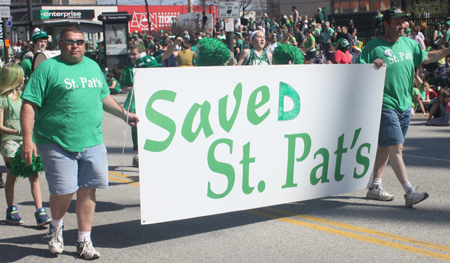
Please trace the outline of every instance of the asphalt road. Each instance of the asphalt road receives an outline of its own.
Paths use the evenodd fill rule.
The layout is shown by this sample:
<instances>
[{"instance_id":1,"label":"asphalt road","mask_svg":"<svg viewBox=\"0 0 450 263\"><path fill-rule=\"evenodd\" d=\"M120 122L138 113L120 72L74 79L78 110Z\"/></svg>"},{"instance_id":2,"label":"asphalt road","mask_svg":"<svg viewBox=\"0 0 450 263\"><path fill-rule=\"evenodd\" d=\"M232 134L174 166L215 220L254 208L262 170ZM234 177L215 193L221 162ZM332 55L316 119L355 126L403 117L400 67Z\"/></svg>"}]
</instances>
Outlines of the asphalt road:
<instances>
[{"instance_id":1,"label":"asphalt road","mask_svg":"<svg viewBox=\"0 0 450 263\"><path fill-rule=\"evenodd\" d=\"M403 190L389 166L382 182L385 189L397 197L391 202L365 200L365 191L253 210L151 225L140 225L139 190L138 169L131 166L133 156L130 129L120 120L105 113L103 130L108 152L110 179L110 189L98 191L96 212L92 237L95 247L102 253L98 262L339 262L437 262L450 261L450 198L448 169L450 165L450 127L426 127L424 117L413 117L405 145L404 156L411 182L430 193L430 198L412 208L404 206ZM25 224L21 226L10 226L4 221L0 221L0 262L73 262L77 260L75 244L77 233L75 201L71 204L65 219L65 253L56 257L48 251L45 235L48 230L35 227L33 203L27 180L18 180L16 187L16 203ZM48 193L45 176L40 176L44 206L48 207ZM3 193L0 197L0 212L4 213L6 206ZM117 95L116 99L123 103L126 95ZM126 147L122 156L124 141Z\"/></svg>"}]
</instances>

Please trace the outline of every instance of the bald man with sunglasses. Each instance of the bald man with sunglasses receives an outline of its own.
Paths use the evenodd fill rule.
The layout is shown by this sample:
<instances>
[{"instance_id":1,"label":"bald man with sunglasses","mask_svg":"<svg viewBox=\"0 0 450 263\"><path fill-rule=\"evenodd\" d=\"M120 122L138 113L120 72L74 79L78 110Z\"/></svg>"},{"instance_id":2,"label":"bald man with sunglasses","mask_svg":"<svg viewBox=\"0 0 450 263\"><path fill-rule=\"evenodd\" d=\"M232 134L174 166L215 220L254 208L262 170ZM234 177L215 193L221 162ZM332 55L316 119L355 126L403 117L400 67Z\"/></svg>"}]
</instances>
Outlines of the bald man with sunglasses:
<instances>
[{"instance_id":1,"label":"bald man with sunglasses","mask_svg":"<svg viewBox=\"0 0 450 263\"><path fill-rule=\"evenodd\" d=\"M50 208L53 219L49 228L48 245L51 253L60 254L64 252L63 231L63 218L73 197L77 193L76 209L78 228L77 252L83 259L95 259L101 257L93 246L90 235L94 217L96 189L106 189L108 185L108 168L106 150L103 140L102 128L103 110L124 120L128 119L130 125L135 126L139 119L134 113L129 113L114 100L109 93L109 89L101 70L96 62L84 56L85 52L85 42L83 38L83 32L79 27L72 26L66 28L61 32L59 44L61 55L42 62L32 75L22 95L23 101L21 112L21 124L24 138L21 155L26 165L31 164L32 156L37 156L37 149L41 156L45 171L50 193Z\"/></svg>"}]
</instances>

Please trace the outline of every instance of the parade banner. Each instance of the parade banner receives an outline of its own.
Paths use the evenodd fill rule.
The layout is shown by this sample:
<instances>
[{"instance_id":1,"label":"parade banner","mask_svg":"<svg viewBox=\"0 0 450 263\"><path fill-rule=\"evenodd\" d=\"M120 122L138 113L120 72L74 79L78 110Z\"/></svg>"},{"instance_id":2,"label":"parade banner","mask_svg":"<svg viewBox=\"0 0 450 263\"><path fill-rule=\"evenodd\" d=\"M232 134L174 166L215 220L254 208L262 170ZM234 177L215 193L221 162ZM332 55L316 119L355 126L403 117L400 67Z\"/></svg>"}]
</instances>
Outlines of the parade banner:
<instances>
[{"instance_id":1,"label":"parade banner","mask_svg":"<svg viewBox=\"0 0 450 263\"><path fill-rule=\"evenodd\" d=\"M146 224L177 220L268 206L330 196L365 189L371 176L376 152L381 111L385 73L385 66L378 70L372 65L359 65L304 65L253 67L249 66L231 67L211 67L135 69L135 85L136 111L141 120L138 127L139 165L141 204L141 223Z\"/></svg>"}]
</instances>

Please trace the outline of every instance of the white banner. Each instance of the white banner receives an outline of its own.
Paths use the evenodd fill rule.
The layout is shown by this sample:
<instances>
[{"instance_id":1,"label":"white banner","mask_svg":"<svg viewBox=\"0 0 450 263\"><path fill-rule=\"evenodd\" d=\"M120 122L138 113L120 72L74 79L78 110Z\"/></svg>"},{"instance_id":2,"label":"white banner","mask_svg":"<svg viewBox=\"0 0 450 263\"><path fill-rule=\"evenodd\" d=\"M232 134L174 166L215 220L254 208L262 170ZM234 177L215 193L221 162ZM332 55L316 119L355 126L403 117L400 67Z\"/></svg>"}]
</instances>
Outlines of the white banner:
<instances>
[{"instance_id":1,"label":"white banner","mask_svg":"<svg viewBox=\"0 0 450 263\"><path fill-rule=\"evenodd\" d=\"M141 224L148 224L223 213L323 197L356 191L366 188L372 172L377 145L385 72L385 67L376 70L373 65L294 65L296 66L159 68L135 69L135 86L136 110L141 119L138 127L139 163L141 195Z\"/></svg>"}]
</instances>

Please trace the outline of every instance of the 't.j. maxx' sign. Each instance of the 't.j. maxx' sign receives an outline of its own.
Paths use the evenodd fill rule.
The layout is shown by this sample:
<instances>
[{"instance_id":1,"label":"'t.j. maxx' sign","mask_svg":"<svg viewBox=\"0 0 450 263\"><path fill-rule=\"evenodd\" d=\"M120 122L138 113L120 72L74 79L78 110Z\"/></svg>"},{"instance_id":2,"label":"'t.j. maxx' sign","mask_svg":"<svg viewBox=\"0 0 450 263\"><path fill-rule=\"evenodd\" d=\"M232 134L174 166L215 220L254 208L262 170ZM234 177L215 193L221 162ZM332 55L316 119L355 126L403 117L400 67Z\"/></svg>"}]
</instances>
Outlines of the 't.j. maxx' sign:
<instances>
[{"instance_id":1,"label":"'t.j. maxx' sign","mask_svg":"<svg viewBox=\"0 0 450 263\"><path fill-rule=\"evenodd\" d=\"M36 19L42 19L40 20L49 19L91 19L95 17L95 13L94 10L39 10L34 12L33 13L33 18Z\"/></svg>"}]
</instances>

